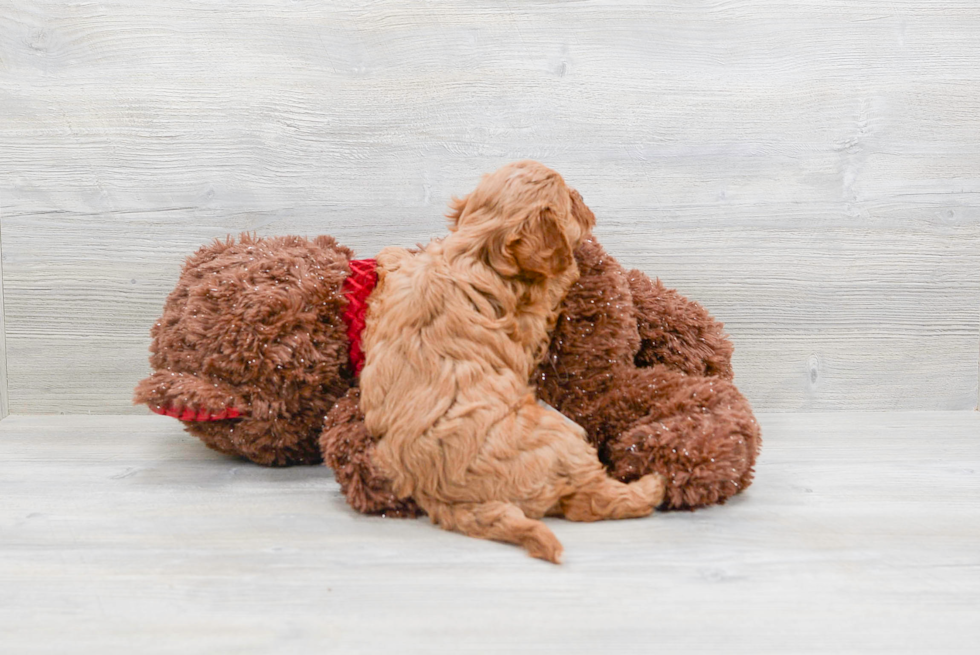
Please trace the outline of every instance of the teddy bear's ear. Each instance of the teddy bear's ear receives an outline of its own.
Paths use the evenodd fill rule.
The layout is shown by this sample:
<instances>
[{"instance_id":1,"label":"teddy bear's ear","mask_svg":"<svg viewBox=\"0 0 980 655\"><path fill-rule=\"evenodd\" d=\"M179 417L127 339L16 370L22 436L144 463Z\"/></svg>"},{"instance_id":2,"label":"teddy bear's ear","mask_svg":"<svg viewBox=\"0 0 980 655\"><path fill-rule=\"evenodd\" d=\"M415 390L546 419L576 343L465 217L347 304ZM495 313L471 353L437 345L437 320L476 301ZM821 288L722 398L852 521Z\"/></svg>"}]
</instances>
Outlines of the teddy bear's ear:
<instances>
[{"instance_id":1,"label":"teddy bear's ear","mask_svg":"<svg viewBox=\"0 0 980 655\"><path fill-rule=\"evenodd\" d=\"M543 205L533 209L529 216L523 222L508 248L521 273L549 277L556 275L569 268L573 261L572 249L560 225L558 215L551 205Z\"/></svg>"}]
</instances>

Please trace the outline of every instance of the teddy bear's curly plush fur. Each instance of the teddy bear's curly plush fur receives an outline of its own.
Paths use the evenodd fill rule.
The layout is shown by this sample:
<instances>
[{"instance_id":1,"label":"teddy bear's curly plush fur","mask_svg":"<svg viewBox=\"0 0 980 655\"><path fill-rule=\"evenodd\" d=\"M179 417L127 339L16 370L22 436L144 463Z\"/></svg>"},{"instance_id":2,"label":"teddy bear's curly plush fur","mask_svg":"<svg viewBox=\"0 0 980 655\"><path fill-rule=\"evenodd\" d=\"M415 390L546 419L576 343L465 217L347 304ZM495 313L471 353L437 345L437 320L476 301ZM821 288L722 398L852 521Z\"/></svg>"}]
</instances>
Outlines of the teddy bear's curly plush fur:
<instances>
[{"instance_id":1,"label":"teddy bear's curly plush fur","mask_svg":"<svg viewBox=\"0 0 980 655\"><path fill-rule=\"evenodd\" d=\"M371 459L374 446L359 410L357 381L348 362L347 337L341 316L346 304L341 288L353 253L326 235L310 240L297 237L257 238L246 236L206 246L189 258L157 324L152 328L151 365L156 371L136 387L135 401L183 420L186 429L214 449L267 465L306 464L326 460L355 510L392 516L416 516L421 511L411 499L397 499ZM718 323L700 306L635 270L627 272L592 238L575 251L581 276L565 299L548 354L533 376L539 397L585 428L609 473L626 482L655 471L667 478L666 508L693 508L723 501L750 485L761 440L749 404L732 383L731 346Z\"/></svg>"},{"instance_id":2,"label":"teddy bear's curly plush fur","mask_svg":"<svg viewBox=\"0 0 980 655\"><path fill-rule=\"evenodd\" d=\"M592 238L575 251L581 276L565 298L547 356L533 375L539 397L585 428L609 474L629 482L651 472L661 473L667 481L666 508L689 509L722 502L750 485L762 438L749 404L732 383L731 346L720 325L702 307L635 270L628 272ZM362 512L411 517L423 513L411 499L398 499L370 457L376 442L365 428L359 408L359 389L354 385L329 411L320 440L321 450L352 507Z\"/></svg>"},{"instance_id":3,"label":"teddy bear's curly plush fur","mask_svg":"<svg viewBox=\"0 0 980 655\"><path fill-rule=\"evenodd\" d=\"M184 420L185 429L213 449L266 465L313 464L322 460L317 441L326 412L350 387L354 379L349 368L346 329L341 317L346 302L340 288L350 272L351 251L326 235L310 240L298 237L255 238L244 234L237 240L217 241L188 258L174 291L167 297L162 318L151 328L150 363L155 372L136 386L134 401ZM241 418L227 418L229 412Z\"/></svg>"}]
</instances>

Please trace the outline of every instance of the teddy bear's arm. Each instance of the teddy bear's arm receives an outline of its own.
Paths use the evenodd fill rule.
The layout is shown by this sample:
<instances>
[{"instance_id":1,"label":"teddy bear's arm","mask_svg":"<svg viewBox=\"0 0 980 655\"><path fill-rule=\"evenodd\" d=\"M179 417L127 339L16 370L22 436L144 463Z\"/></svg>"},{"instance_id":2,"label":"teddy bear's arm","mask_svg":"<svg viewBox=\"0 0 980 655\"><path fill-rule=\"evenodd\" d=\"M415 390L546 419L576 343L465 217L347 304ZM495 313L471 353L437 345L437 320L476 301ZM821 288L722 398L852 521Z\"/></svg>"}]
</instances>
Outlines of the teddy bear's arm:
<instances>
[{"instance_id":1,"label":"teddy bear's arm","mask_svg":"<svg viewBox=\"0 0 980 655\"><path fill-rule=\"evenodd\" d=\"M641 346L635 360L637 366L646 367L663 364L691 375L705 375L731 379L733 375L731 364L733 347L723 330L723 325L717 321L699 304L686 298L674 290L665 288L658 278L654 283L641 271L634 269L627 273L636 313Z\"/></svg>"}]
</instances>

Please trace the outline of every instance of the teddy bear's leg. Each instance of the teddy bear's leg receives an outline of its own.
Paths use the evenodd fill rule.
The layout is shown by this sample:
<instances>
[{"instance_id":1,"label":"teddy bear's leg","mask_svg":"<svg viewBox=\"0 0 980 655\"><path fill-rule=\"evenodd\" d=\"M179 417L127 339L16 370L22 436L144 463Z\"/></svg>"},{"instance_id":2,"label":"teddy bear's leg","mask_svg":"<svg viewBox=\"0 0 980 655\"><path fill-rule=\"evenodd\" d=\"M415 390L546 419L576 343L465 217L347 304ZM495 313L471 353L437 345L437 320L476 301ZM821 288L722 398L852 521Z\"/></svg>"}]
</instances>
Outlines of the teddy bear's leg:
<instances>
[{"instance_id":1,"label":"teddy bear's leg","mask_svg":"<svg viewBox=\"0 0 980 655\"><path fill-rule=\"evenodd\" d=\"M351 507L360 512L368 514L379 514L391 517L416 517L425 513L411 498L399 499L392 490L390 480L382 474L374 464L372 458L376 443L364 425L364 418L359 407L359 387L350 387L347 394L338 399L326 416L319 443L324 463L334 470L336 480Z\"/></svg>"},{"instance_id":2,"label":"teddy bear's leg","mask_svg":"<svg viewBox=\"0 0 980 655\"><path fill-rule=\"evenodd\" d=\"M753 467L761 445L760 430L747 401L730 381L717 377L689 376L662 366L630 371L604 401L606 415L618 407L621 415L632 415L636 418L602 440L601 456L608 465L610 474L624 482L655 472L664 476L666 483L666 507L688 509L721 502L749 486L753 477Z\"/></svg>"},{"instance_id":3,"label":"teddy bear's leg","mask_svg":"<svg viewBox=\"0 0 980 655\"><path fill-rule=\"evenodd\" d=\"M231 438L238 417L247 412L247 405L231 386L215 382L189 373L162 370L155 372L137 385L134 394L134 403L147 405L155 412L182 420L185 430L201 439L208 447L226 454L239 455L238 445Z\"/></svg>"},{"instance_id":4,"label":"teddy bear's leg","mask_svg":"<svg viewBox=\"0 0 980 655\"><path fill-rule=\"evenodd\" d=\"M262 465L277 466L318 463L321 459L317 441L323 417L313 408L321 399L303 404L308 410L289 413L261 401L246 402L239 394L248 390L194 374L161 369L142 381L135 389L134 402L148 405L154 412L174 417L181 421L186 431L202 440L208 447L225 454L240 456ZM289 420L280 419L285 413Z\"/></svg>"},{"instance_id":5,"label":"teddy bear's leg","mask_svg":"<svg viewBox=\"0 0 980 655\"><path fill-rule=\"evenodd\" d=\"M654 283L643 272L633 269L628 275L641 341L640 350L635 359L636 366L646 367L661 364L697 376L715 376L731 380L733 376L731 361L733 348L723 331L723 325L712 317L701 305L684 297L675 290L665 288L659 279Z\"/></svg>"},{"instance_id":6,"label":"teddy bear's leg","mask_svg":"<svg viewBox=\"0 0 980 655\"><path fill-rule=\"evenodd\" d=\"M202 417L215 417L222 414L226 417L230 410L235 417L247 411L246 405L233 387L188 373L164 370L154 372L154 373L139 383L134 392L134 403L148 405L155 412L180 418L188 411Z\"/></svg>"}]
</instances>

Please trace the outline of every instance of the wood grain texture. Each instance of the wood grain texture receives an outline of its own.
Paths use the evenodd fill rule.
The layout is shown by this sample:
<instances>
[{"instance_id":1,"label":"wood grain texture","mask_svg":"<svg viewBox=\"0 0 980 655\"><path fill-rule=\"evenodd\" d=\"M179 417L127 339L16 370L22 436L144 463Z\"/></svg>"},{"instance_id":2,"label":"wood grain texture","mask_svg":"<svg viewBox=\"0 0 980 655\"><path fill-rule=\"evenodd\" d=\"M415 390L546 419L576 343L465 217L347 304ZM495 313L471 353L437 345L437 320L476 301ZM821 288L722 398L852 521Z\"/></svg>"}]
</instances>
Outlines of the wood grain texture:
<instances>
[{"instance_id":1,"label":"wood grain texture","mask_svg":"<svg viewBox=\"0 0 980 655\"><path fill-rule=\"evenodd\" d=\"M702 302L726 324L735 341L737 382L758 409L777 411L849 409L971 409L977 406L980 354L980 10L974 0L869 2L727 0L723 2L336 2L311 5L279 0L249 2L59 3L0 1L0 192L11 411L15 412L128 412L132 386L147 373L148 332L185 256L212 238L251 229L261 234L333 234L368 257L387 244L410 245L444 233L445 202L473 187L481 173L526 156L551 164L581 191L598 216L597 234L612 254Z\"/></svg>"},{"instance_id":2,"label":"wood grain texture","mask_svg":"<svg viewBox=\"0 0 980 655\"><path fill-rule=\"evenodd\" d=\"M10 404L8 390L7 356L6 341L6 328L4 316L5 310L3 290L2 239L2 220L0 220L0 420L9 415L9 408ZM0 195L0 217L2 217L2 195Z\"/></svg>"},{"instance_id":3,"label":"wood grain texture","mask_svg":"<svg viewBox=\"0 0 980 655\"><path fill-rule=\"evenodd\" d=\"M426 521L373 518L352 513L324 467L265 469L210 452L166 417L11 417L0 423L0 633L6 653L255 653L670 652L697 653L973 653L980 635L980 555L980 416L976 413L839 413L760 415L766 442L754 486L723 507L591 524L547 520L565 546L565 563L559 567L531 559L517 548L440 531Z\"/></svg>"}]
</instances>

